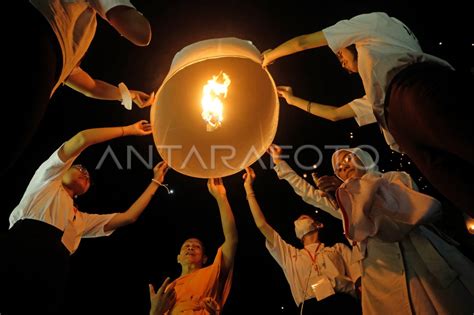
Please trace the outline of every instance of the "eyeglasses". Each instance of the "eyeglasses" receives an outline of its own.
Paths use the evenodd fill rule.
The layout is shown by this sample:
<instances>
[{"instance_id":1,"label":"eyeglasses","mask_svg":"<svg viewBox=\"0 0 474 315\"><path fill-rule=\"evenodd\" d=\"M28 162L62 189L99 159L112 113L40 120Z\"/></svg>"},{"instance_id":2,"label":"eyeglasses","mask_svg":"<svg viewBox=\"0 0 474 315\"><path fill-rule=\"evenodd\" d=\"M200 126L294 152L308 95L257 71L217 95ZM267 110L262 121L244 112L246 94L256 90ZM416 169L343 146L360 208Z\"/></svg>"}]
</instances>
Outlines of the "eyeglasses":
<instances>
[{"instance_id":1,"label":"eyeglasses","mask_svg":"<svg viewBox=\"0 0 474 315\"><path fill-rule=\"evenodd\" d=\"M88 171L83 165L79 164L74 164L76 165L71 166L76 169L84 176L89 180L90 180L90 175Z\"/></svg>"},{"instance_id":2,"label":"eyeglasses","mask_svg":"<svg viewBox=\"0 0 474 315\"><path fill-rule=\"evenodd\" d=\"M344 70L345 70L350 74L354 73L354 71L350 70L348 66L348 60L345 58L343 56L340 50L336 54L337 57L340 63Z\"/></svg>"},{"instance_id":3,"label":"eyeglasses","mask_svg":"<svg viewBox=\"0 0 474 315\"><path fill-rule=\"evenodd\" d=\"M342 160L342 161L337 163L336 166L336 172L339 172L342 168L342 167L346 165L350 165L353 159L353 155L352 153L348 153Z\"/></svg>"}]
</instances>

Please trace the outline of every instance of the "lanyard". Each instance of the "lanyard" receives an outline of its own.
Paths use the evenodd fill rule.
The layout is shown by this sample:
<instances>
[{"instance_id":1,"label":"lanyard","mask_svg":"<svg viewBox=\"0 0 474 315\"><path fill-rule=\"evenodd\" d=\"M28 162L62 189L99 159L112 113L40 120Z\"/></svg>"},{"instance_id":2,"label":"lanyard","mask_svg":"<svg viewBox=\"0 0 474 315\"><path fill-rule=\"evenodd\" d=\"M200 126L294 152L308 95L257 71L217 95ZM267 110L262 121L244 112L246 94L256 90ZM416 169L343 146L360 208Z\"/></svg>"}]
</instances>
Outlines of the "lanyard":
<instances>
[{"instance_id":1,"label":"lanyard","mask_svg":"<svg viewBox=\"0 0 474 315\"><path fill-rule=\"evenodd\" d=\"M314 254L314 258L311 254L310 251L305 248L304 249L308 254L312 262L312 266L314 267L318 274L319 276L320 274L320 272L319 267L317 263L318 250L321 244L322 243L318 243L318 245L315 250Z\"/></svg>"}]
</instances>

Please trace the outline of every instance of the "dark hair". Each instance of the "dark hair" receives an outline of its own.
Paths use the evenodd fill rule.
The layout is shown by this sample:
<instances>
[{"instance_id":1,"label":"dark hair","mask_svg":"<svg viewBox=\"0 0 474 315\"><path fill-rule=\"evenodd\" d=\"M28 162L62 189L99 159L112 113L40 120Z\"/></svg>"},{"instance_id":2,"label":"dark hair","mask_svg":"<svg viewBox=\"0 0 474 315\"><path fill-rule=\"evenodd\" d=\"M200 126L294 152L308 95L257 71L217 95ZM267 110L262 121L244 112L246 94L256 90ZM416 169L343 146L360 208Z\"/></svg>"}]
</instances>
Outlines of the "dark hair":
<instances>
[{"instance_id":1,"label":"dark hair","mask_svg":"<svg viewBox=\"0 0 474 315\"><path fill-rule=\"evenodd\" d=\"M358 58L358 52L356 48L356 45L354 44L351 45L346 47L346 49L347 49L354 55L354 59L357 60Z\"/></svg>"},{"instance_id":2,"label":"dark hair","mask_svg":"<svg viewBox=\"0 0 474 315\"><path fill-rule=\"evenodd\" d=\"M201 246L201 250L203 255L206 255L206 248L202 240L199 238L191 236L192 237L188 237L182 241L180 247L179 246L179 251L181 251L181 249L184 243L189 240L191 239L195 239L195 240L199 241L199 242Z\"/></svg>"}]
</instances>

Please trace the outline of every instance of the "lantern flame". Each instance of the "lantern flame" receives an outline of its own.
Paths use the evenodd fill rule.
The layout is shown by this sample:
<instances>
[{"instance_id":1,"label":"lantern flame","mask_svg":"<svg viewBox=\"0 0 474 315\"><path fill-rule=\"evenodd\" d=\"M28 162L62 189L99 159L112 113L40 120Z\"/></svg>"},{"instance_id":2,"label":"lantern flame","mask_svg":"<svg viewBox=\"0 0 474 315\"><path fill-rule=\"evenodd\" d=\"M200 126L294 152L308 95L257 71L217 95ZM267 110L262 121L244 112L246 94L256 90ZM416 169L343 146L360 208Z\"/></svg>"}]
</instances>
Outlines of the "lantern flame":
<instances>
[{"instance_id":1,"label":"lantern flame","mask_svg":"<svg viewBox=\"0 0 474 315\"><path fill-rule=\"evenodd\" d=\"M464 213L463 215L465 219L466 228L470 234L474 234L474 218L473 218L468 215Z\"/></svg>"},{"instance_id":2,"label":"lantern flame","mask_svg":"<svg viewBox=\"0 0 474 315\"><path fill-rule=\"evenodd\" d=\"M223 120L223 109L224 105L221 99L226 98L229 84L230 85L231 81L228 75L221 71L218 75L213 77L203 88L203 94L201 102L202 108L202 117L207 123L206 131L212 131L220 127Z\"/></svg>"}]
</instances>

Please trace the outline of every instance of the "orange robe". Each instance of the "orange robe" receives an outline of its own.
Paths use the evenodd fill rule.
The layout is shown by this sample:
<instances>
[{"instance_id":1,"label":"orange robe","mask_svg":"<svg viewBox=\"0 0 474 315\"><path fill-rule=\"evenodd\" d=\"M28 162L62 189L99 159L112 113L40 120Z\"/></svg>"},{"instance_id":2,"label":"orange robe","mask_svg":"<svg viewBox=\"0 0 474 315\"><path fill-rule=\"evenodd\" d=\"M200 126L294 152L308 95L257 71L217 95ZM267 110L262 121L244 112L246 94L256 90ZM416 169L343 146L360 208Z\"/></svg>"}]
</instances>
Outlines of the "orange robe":
<instances>
[{"instance_id":1,"label":"orange robe","mask_svg":"<svg viewBox=\"0 0 474 315\"><path fill-rule=\"evenodd\" d=\"M202 315L209 314L203 307L201 303L203 298L209 297L215 300L219 305L221 310L228 296L231 286L233 270L233 264L226 276L221 274L221 268L223 261L222 249L220 247L217 252L216 256L212 265L202 268L187 275L182 276L175 280L176 300L176 304L168 314L171 315L185 315L189 314L196 315Z\"/></svg>"}]
</instances>

